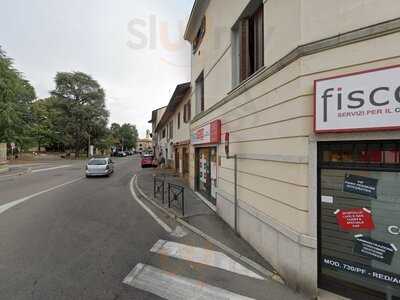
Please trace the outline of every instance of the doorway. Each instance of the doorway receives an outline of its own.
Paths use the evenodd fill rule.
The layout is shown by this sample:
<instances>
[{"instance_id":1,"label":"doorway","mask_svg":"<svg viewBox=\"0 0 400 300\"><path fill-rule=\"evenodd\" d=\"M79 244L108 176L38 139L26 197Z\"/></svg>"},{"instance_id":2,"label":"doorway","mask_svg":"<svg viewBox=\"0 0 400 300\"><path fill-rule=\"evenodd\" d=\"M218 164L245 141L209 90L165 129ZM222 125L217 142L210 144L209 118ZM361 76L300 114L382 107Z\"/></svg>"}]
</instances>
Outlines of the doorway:
<instances>
[{"instance_id":1,"label":"doorway","mask_svg":"<svg viewBox=\"0 0 400 300\"><path fill-rule=\"evenodd\" d=\"M196 151L196 189L213 204L216 205L216 185L217 175L216 177L217 162L216 147L208 147L206 148L197 148Z\"/></svg>"},{"instance_id":2,"label":"doorway","mask_svg":"<svg viewBox=\"0 0 400 300\"><path fill-rule=\"evenodd\" d=\"M367 141L365 142L334 142L318 144L318 286L352 299L369 300L387 299L400 300L400 229L400 196L400 141Z\"/></svg>"}]
</instances>

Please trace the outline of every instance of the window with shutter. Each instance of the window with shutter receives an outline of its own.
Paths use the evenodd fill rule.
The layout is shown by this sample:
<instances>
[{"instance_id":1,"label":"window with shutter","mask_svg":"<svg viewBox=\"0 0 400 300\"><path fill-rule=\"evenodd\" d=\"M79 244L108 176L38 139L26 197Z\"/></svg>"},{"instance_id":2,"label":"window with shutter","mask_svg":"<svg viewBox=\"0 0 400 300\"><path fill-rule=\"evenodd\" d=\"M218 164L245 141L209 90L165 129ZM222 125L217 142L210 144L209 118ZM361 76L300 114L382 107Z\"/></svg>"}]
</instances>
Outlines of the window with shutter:
<instances>
[{"instance_id":1,"label":"window with shutter","mask_svg":"<svg viewBox=\"0 0 400 300\"><path fill-rule=\"evenodd\" d=\"M253 0L245 10L235 26L233 28L232 41L233 69L234 73L232 77L234 86L238 84L246 79L260 69L264 64L264 23L263 18L264 14L263 9L263 5L261 0Z\"/></svg>"},{"instance_id":2,"label":"window with shutter","mask_svg":"<svg viewBox=\"0 0 400 300\"><path fill-rule=\"evenodd\" d=\"M204 101L204 75L202 71L201 73L197 79L196 82L195 90L196 100L196 113L200 113L200 112L204 111L205 104Z\"/></svg>"}]
</instances>

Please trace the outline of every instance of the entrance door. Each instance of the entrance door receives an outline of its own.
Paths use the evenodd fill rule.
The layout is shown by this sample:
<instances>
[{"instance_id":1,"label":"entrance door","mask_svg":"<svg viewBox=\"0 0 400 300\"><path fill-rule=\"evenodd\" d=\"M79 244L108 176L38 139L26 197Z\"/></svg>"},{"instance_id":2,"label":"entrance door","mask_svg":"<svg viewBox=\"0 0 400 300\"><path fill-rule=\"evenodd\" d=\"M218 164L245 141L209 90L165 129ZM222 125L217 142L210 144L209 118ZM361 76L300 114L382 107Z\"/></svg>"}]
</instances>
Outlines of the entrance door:
<instances>
[{"instance_id":1,"label":"entrance door","mask_svg":"<svg viewBox=\"0 0 400 300\"><path fill-rule=\"evenodd\" d=\"M318 188L319 218L318 222L319 286L352 299L400 299L400 162L399 157L400 143L396 141L384 141L386 142L326 143L319 143L318 168L319 183Z\"/></svg>"},{"instance_id":2,"label":"entrance door","mask_svg":"<svg viewBox=\"0 0 400 300\"><path fill-rule=\"evenodd\" d=\"M202 194L215 205L216 203L215 197L216 179L216 148L212 147L208 148L197 148L197 190Z\"/></svg>"}]
</instances>

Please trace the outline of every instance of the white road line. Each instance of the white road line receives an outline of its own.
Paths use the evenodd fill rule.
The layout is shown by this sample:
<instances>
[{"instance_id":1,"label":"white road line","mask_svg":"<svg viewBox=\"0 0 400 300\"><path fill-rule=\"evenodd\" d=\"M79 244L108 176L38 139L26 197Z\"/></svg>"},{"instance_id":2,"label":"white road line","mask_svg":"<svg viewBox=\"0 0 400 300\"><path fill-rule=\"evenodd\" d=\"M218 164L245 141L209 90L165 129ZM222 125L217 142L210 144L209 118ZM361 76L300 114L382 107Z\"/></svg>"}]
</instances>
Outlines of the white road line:
<instances>
[{"instance_id":1,"label":"white road line","mask_svg":"<svg viewBox=\"0 0 400 300\"><path fill-rule=\"evenodd\" d=\"M151 266L139 263L135 267L128 275L123 282L133 287L152 293L165 299L176 300L185 300L189 299L206 300L252 300L252 299L226 290L203 283L203 282L177 275L165 271Z\"/></svg>"},{"instance_id":2,"label":"white road line","mask_svg":"<svg viewBox=\"0 0 400 300\"><path fill-rule=\"evenodd\" d=\"M30 172L32 173L36 173L48 171L59 169L71 167L73 165L60 165L62 166L50 167L51 168L35 169Z\"/></svg>"},{"instance_id":3,"label":"white road line","mask_svg":"<svg viewBox=\"0 0 400 300\"><path fill-rule=\"evenodd\" d=\"M13 207L28 200L38 196L40 195L54 190L60 188L78 181L82 179L84 177L80 177L80 178L75 179L64 183L45 190L38 192L23 198L4 204L0 206L0 214L4 213L4 212Z\"/></svg>"},{"instance_id":4,"label":"white road line","mask_svg":"<svg viewBox=\"0 0 400 300\"><path fill-rule=\"evenodd\" d=\"M131 180L130 183L130 189L132 196L139 205L158 223L163 229L169 233L173 232L172 231L171 227L169 226L163 221L148 207L140 200L134 190L133 185L135 179L136 181L136 175L134 175Z\"/></svg>"},{"instance_id":5,"label":"white road line","mask_svg":"<svg viewBox=\"0 0 400 300\"><path fill-rule=\"evenodd\" d=\"M172 257L206 265L242 275L247 276L258 279L263 280L264 278L235 261L228 256L221 252L206 249L187 245L179 243L162 240L160 240L152 247L151 252Z\"/></svg>"}]
</instances>

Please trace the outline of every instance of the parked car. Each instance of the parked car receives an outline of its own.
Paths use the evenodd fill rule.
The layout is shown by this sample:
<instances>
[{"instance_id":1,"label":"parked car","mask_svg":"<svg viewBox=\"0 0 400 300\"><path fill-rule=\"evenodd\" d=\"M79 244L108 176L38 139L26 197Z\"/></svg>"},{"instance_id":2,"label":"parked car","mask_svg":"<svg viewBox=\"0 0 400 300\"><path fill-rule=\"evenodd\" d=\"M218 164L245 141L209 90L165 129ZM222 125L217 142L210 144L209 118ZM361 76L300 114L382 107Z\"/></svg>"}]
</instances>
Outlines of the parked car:
<instances>
[{"instance_id":1,"label":"parked car","mask_svg":"<svg viewBox=\"0 0 400 300\"><path fill-rule=\"evenodd\" d=\"M88 161L86 167L86 169L85 173L86 177L97 176L108 176L112 173L114 172L113 162L110 158L106 157L102 157L104 158L93 158Z\"/></svg>"},{"instance_id":2,"label":"parked car","mask_svg":"<svg viewBox=\"0 0 400 300\"><path fill-rule=\"evenodd\" d=\"M141 166L142 168L149 167L153 167L153 157L152 155L144 154L142 157L141 162Z\"/></svg>"},{"instance_id":3,"label":"parked car","mask_svg":"<svg viewBox=\"0 0 400 300\"><path fill-rule=\"evenodd\" d=\"M127 156L125 152L123 151L118 151L116 154L117 157L126 157Z\"/></svg>"}]
</instances>

